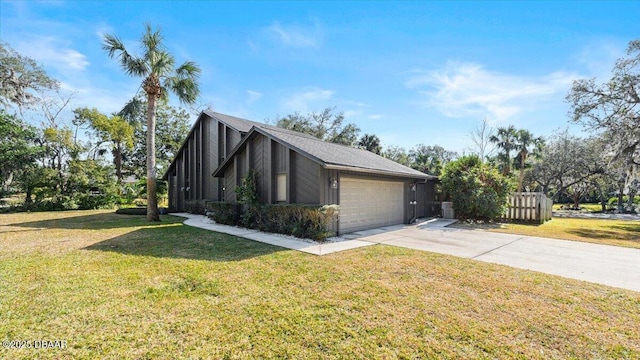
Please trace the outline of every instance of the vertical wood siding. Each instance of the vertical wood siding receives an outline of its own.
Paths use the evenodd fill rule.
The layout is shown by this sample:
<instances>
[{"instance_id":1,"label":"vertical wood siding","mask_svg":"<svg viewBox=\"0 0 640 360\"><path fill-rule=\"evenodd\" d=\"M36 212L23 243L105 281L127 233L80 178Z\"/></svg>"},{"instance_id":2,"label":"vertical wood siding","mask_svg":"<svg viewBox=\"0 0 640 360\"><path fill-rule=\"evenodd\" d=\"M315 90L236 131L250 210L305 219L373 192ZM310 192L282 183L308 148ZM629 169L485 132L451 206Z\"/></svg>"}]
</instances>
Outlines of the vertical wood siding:
<instances>
[{"instance_id":1,"label":"vertical wood siding","mask_svg":"<svg viewBox=\"0 0 640 360\"><path fill-rule=\"evenodd\" d=\"M258 198L260 202L266 202L268 197L266 185L268 182L265 176L268 176L268 174L265 170L265 162L264 164L265 156L265 139L262 135L258 135L254 140L253 138L250 148L250 156L251 160L252 168L257 174L257 183L256 185L258 194Z\"/></svg>"},{"instance_id":2,"label":"vertical wood siding","mask_svg":"<svg viewBox=\"0 0 640 360\"><path fill-rule=\"evenodd\" d=\"M294 167L293 173L295 192L294 198L297 203L310 204L320 204L320 165L305 157L294 152L292 163Z\"/></svg>"},{"instance_id":3,"label":"vertical wood siding","mask_svg":"<svg viewBox=\"0 0 640 360\"><path fill-rule=\"evenodd\" d=\"M235 194L236 181L235 183L236 177L235 170L234 166L230 166L225 172L224 181L225 190L224 191L224 201L233 203L236 202L236 192Z\"/></svg>"}]
</instances>

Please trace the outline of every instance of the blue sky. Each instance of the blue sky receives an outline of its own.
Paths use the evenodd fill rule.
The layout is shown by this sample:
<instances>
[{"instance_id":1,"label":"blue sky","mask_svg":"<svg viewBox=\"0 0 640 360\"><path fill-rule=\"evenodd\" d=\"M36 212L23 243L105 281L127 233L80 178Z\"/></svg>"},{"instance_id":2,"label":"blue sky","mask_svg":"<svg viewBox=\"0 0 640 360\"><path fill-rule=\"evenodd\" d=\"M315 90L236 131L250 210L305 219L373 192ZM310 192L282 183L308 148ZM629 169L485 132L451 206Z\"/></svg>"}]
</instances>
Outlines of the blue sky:
<instances>
[{"instance_id":1,"label":"blue sky","mask_svg":"<svg viewBox=\"0 0 640 360\"><path fill-rule=\"evenodd\" d=\"M616 59L625 55L627 43L640 36L640 2L505 2L241 2L171 1L0 1L0 38L21 53L39 61L50 75L60 80L66 90L77 91L72 107L91 106L107 113L119 110L137 91L140 80L128 77L100 48L103 33L117 34L133 50L146 22L162 28L169 49L180 63L190 59L202 66L200 106L211 105L216 111L259 121L298 112L305 113L331 106L344 113L348 122L356 123L364 133L378 134L384 146L397 145L408 149L420 142L462 152L470 146L468 134L484 116L497 126L514 125L545 137L569 125L564 98L574 79L593 77L606 80ZM579 133L579 125L570 128Z\"/></svg>"}]
</instances>

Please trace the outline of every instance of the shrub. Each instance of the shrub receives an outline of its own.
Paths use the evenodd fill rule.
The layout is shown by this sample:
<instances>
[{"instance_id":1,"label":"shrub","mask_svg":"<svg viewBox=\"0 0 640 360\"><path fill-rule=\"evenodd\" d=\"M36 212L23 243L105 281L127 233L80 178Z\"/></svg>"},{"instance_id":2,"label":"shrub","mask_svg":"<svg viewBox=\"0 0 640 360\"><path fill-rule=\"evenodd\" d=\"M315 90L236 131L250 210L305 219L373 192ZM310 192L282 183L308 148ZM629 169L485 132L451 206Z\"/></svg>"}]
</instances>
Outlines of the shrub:
<instances>
[{"instance_id":1,"label":"shrub","mask_svg":"<svg viewBox=\"0 0 640 360\"><path fill-rule=\"evenodd\" d=\"M338 214L337 205L327 205L323 206L317 205L287 204L246 206L222 202L207 202L207 208L210 212L209 217L219 224L232 225L238 225L267 232L289 235L321 241L334 234L329 228L333 219Z\"/></svg>"},{"instance_id":2,"label":"shrub","mask_svg":"<svg viewBox=\"0 0 640 360\"><path fill-rule=\"evenodd\" d=\"M337 205L327 206L292 204L285 205L265 205L261 207L260 216L260 222L257 227L262 231L278 233L304 238L308 238L321 241L334 234L329 229L332 220L337 214Z\"/></svg>"},{"instance_id":3,"label":"shrub","mask_svg":"<svg viewBox=\"0 0 640 360\"><path fill-rule=\"evenodd\" d=\"M239 205L225 202L206 202L206 208L209 212L209 217L217 223L221 224L230 225L234 226L239 224L240 218L240 210Z\"/></svg>"},{"instance_id":4,"label":"shrub","mask_svg":"<svg viewBox=\"0 0 640 360\"><path fill-rule=\"evenodd\" d=\"M613 205L614 206L618 204L618 196L609 198L608 203L609 205ZM634 204L640 204L640 195L634 197ZM629 203L628 202L629 198L628 195L623 195L623 204Z\"/></svg>"},{"instance_id":5,"label":"shrub","mask_svg":"<svg viewBox=\"0 0 640 360\"><path fill-rule=\"evenodd\" d=\"M503 215L506 209L508 195L514 187L510 179L504 176L496 169L484 163L475 155L463 157L447 164L443 170L442 181L443 188L452 201L456 216L460 219L487 220L497 220Z\"/></svg>"},{"instance_id":6,"label":"shrub","mask_svg":"<svg viewBox=\"0 0 640 360\"><path fill-rule=\"evenodd\" d=\"M194 214L205 215L206 209L206 200L190 200L186 201L186 211L189 213Z\"/></svg>"}]
</instances>

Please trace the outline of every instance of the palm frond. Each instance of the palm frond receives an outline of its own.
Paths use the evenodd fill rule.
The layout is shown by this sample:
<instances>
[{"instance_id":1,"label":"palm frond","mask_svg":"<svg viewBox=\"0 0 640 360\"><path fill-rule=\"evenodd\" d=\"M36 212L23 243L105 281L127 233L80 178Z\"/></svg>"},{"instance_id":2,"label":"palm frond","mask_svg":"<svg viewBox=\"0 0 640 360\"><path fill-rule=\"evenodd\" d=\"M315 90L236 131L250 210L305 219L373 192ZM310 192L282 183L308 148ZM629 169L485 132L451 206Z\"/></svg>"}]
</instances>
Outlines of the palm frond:
<instances>
[{"instance_id":1,"label":"palm frond","mask_svg":"<svg viewBox=\"0 0 640 360\"><path fill-rule=\"evenodd\" d=\"M120 39L116 36L109 34L105 34L103 38L103 42L102 47L103 50L107 51L109 57L112 58L117 57L117 52L126 52L124 45Z\"/></svg>"},{"instance_id":2,"label":"palm frond","mask_svg":"<svg viewBox=\"0 0 640 360\"><path fill-rule=\"evenodd\" d=\"M143 77L149 74L150 70L147 63L145 59L136 57L137 58L132 58L127 62L126 67L124 64L123 67L127 74L134 76L138 76Z\"/></svg>"},{"instance_id":3,"label":"palm frond","mask_svg":"<svg viewBox=\"0 0 640 360\"><path fill-rule=\"evenodd\" d=\"M145 23L145 32L141 37L140 41L143 45L146 52L149 53L153 53L162 50L162 45L164 38L161 32L161 29L159 28L155 31L153 31L152 27L149 23Z\"/></svg>"},{"instance_id":4,"label":"palm frond","mask_svg":"<svg viewBox=\"0 0 640 360\"><path fill-rule=\"evenodd\" d=\"M116 114L124 119L131 124L133 124L139 120L135 118L136 114L139 114L143 112L143 108L144 104L138 97L134 97L134 98L127 102L123 108Z\"/></svg>"},{"instance_id":5,"label":"palm frond","mask_svg":"<svg viewBox=\"0 0 640 360\"><path fill-rule=\"evenodd\" d=\"M157 51L150 54L149 62L150 64L150 71L155 74L159 77L166 77L174 71L175 60L172 55L165 51Z\"/></svg>"},{"instance_id":6,"label":"palm frond","mask_svg":"<svg viewBox=\"0 0 640 360\"><path fill-rule=\"evenodd\" d=\"M200 68L195 62L191 61L186 61L186 62L176 69L176 75L181 78L190 78L194 79L194 80L198 78L201 72Z\"/></svg>"},{"instance_id":7,"label":"palm frond","mask_svg":"<svg viewBox=\"0 0 640 360\"><path fill-rule=\"evenodd\" d=\"M181 103L188 104L193 104L196 100L199 95L199 86L195 79L189 78L181 78L175 77L166 78L164 84L165 88L170 90L177 96Z\"/></svg>"},{"instance_id":8,"label":"palm frond","mask_svg":"<svg viewBox=\"0 0 640 360\"><path fill-rule=\"evenodd\" d=\"M119 59L120 64L123 69L130 75L138 75L138 73L130 70L131 68L135 68L140 59L136 57L131 55L126 49L123 43L117 36L106 34L104 37L103 45L102 46L103 50L107 51L109 57Z\"/></svg>"}]
</instances>

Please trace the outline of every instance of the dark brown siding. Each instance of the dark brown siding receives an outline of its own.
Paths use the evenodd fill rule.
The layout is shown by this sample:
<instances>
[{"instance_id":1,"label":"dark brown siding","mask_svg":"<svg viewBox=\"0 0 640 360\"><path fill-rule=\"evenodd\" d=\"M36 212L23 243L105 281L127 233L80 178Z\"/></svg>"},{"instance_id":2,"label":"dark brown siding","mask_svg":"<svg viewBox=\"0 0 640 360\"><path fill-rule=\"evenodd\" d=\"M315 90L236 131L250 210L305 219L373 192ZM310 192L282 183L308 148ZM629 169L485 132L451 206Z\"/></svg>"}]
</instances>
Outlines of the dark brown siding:
<instances>
[{"instance_id":1,"label":"dark brown siding","mask_svg":"<svg viewBox=\"0 0 640 360\"><path fill-rule=\"evenodd\" d=\"M241 137L239 132L228 127L227 126L226 133L226 155L230 154L234 147L241 141Z\"/></svg>"},{"instance_id":2,"label":"dark brown siding","mask_svg":"<svg viewBox=\"0 0 640 360\"><path fill-rule=\"evenodd\" d=\"M224 201L229 202L236 202L236 195L235 191L236 183L236 177L235 170L234 166L230 166L225 172L224 182L225 186L224 195Z\"/></svg>"},{"instance_id":3,"label":"dark brown siding","mask_svg":"<svg viewBox=\"0 0 640 360\"><path fill-rule=\"evenodd\" d=\"M419 183L416 188L417 208L416 206L417 213L416 217L425 217L426 215L426 199L425 184L423 183Z\"/></svg>"},{"instance_id":4,"label":"dark brown siding","mask_svg":"<svg viewBox=\"0 0 640 360\"><path fill-rule=\"evenodd\" d=\"M275 147L276 148L275 155L276 173L283 173L287 172L287 155L288 149L284 146L280 144L277 143Z\"/></svg>"},{"instance_id":5,"label":"dark brown siding","mask_svg":"<svg viewBox=\"0 0 640 360\"><path fill-rule=\"evenodd\" d=\"M267 176L269 176L269 172L265 171L265 148L268 143L262 135L259 135L251 141L250 151L251 167L257 174L257 186L258 198L260 202L267 202L268 197L267 180Z\"/></svg>"},{"instance_id":6,"label":"dark brown siding","mask_svg":"<svg viewBox=\"0 0 640 360\"><path fill-rule=\"evenodd\" d=\"M294 183L293 183L295 195L294 196L295 202L306 204L320 204L320 165L305 157L294 152L292 158Z\"/></svg>"},{"instance_id":7,"label":"dark brown siding","mask_svg":"<svg viewBox=\"0 0 640 360\"><path fill-rule=\"evenodd\" d=\"M246 150L240 152L240 153L236 155L235 161L237 161L238 167L238 182L236 183L240 184L241 180L248 172L248 165L246 159L246 154L247 156Z\"/></svg>"},{"instance_id":8,"label":"dark brown siding","mask_svg":"<svg viewBox=\"0 0 640 360\"><path fill-rule=\"evenodd\" d=\"M218 179L212 176L213 171L217 168L218 160L218 151L217 122L211 118L208 117L203 120L203 141L202 145L203 149L202 163L203 191L203 198L216 201L218 197L217 185Z\"/></svg>"}]
</instances>

